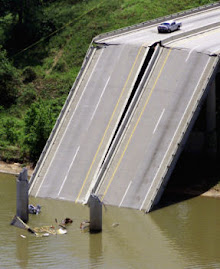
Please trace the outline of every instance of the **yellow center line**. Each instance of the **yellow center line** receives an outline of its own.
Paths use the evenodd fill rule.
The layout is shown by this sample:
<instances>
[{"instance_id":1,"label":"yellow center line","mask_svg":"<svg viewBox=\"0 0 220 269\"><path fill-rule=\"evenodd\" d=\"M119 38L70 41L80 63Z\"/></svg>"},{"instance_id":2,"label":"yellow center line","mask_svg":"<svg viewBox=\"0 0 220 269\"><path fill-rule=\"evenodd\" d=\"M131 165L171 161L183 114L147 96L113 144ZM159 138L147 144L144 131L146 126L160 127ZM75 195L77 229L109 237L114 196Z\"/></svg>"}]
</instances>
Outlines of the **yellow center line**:
<instances>
[{"instance_id":1,"label":"yellow center line","mask_svg":"<svg viewBox=\"0 0 220 269\"><path fill-rule=\"evenodd\" d=\"M114 109L110 119L106 128L103 136L97 150L92 162L88 171L86 177L83 182L83 183L75 202L76 204L79 199L83 189L87 181L91 171L94 163L97 157L99 151L103 143L105 137L112 121L115 113L119 104L120 101L126 88L128 82L135 66L137 62L137 60L143 47L144 46L141 46L136 57L131 69L128 76L123 88L116 105Z\"/></svg>"},{"instance_id":2,"label":"yellow center line","mask_svg":"<svg viewBox=\"0 0 220 269\"><path fill-rule=\"evenodd\" d=\"M169 50L164 61L162 66L160 70L152 88L147 98L143 108L134 127L130 136L121 155L119 160L111 177L104 193L101 198L101 201L103 201L104 197L106 194L112 182L120 164L128 147L133 135L144 112L152 94L154 89L155 89L156 85L164 67L170 54L171 50Z\"/></svg>"}]
</instances>

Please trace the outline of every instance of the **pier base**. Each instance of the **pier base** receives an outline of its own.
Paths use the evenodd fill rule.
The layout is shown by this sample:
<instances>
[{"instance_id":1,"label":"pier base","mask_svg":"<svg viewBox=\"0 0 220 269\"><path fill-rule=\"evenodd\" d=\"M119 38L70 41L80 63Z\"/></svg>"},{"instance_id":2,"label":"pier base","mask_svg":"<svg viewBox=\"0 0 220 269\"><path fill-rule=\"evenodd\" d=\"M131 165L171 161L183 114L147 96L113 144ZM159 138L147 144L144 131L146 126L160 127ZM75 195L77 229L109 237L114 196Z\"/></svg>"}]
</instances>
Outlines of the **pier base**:
<instances>
[{"instance_id":1,"label":"pier base","mask_svg":"<svg viewBox=\"0 0 220 269\"><path fill-rule=\"evenodd\" d=\"M96 195L92 194L91 194L89 199L90 215L90 232L93 233L97 233L102 231L102 203Z\"/></svg>"}]
</instances>

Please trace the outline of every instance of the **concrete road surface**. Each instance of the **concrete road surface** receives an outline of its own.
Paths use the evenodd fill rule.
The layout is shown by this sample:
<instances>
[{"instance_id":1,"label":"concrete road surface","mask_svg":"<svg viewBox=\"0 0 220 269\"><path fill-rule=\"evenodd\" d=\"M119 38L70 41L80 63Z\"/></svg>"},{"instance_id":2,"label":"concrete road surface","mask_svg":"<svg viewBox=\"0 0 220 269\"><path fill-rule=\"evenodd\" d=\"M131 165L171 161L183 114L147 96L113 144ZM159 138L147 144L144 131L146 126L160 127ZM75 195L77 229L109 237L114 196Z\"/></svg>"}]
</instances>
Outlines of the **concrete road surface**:
<instances>
[{"instance_id":1,"label":"concrete road surface","mask_svg":"<svg viewBox=\"0 0 220 269\"><path fill-rule=\"evenodd\" d=\"M149 210L155 197L156 189L158 190L167 171L167 166L171 163L186 127L189 123L197 105L197 101L201 98L207 78L210 74L210 70L215 62L213 58L205 54L200 54L193 52L189 53L188 51L163 48L157 63L146 84L133 114L118 148L111 161L97 192L102 201L112 205Z\"/></svg>"},{"instance_id":2,"label":"concrete road surface","mask_svg":"<svg viewBox=\"0 0 220 269\"><path fill-rule=\"evenodd\" d=\"M110 143L118 122L126 104L136 79L138 72L147 52L147 48L138 46L124 45L118 46L107 46L96 49L89 66L73 99L69 106L68 111L57 133L52 145L36 179L31 190L31 194L35 196L65 199L75 201L81 201L87 193L89 187L101 164L101 161Z\"/></svg>"}]
</instances>

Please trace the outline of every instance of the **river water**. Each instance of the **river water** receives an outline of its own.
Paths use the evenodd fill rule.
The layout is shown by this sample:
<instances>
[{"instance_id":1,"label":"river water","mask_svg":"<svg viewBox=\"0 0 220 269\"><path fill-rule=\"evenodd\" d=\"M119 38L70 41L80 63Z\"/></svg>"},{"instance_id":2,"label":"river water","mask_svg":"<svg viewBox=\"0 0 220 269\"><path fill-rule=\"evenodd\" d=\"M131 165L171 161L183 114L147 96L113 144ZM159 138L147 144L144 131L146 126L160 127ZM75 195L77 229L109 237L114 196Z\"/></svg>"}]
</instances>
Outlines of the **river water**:
<instances>
[{"instance_id":1,"label":"river water","mask_svg":"<svg viewBox=\"0 0 220 269\"><path fill-rule=\"evenodd\" d=\"M16 181L15 176L0 173L0 240L0 268L118 268L175 269L190 268L207 269L220 268L220 199L199 197L183 201L154 211L148 214L136 210L111 207L103 208L103 232L98 234L92 234L80 231L80 223L89 217L88 207L68 202L45 199L38 199L31 197L29 202L35 205L40 204L42 208L40 215L30 215L29 225L33 228L48 225L56 225L55 218L59 221L67 217L73 218L73 223L68 227L66 235L51 235L47 237L37 237L26 231L10 225L16 209Z\"/></svg>"}]
</instances>

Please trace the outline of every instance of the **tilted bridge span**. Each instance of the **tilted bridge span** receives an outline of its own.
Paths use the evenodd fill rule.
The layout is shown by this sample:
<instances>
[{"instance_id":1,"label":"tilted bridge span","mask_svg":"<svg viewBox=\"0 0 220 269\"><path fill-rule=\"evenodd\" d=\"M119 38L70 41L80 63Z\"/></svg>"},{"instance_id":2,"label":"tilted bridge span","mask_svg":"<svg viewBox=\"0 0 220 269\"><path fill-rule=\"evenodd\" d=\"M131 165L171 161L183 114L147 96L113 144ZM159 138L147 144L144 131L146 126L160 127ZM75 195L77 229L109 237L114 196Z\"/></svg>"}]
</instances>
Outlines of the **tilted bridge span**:
<instances>
[{"instance_id":1,"label":"tilted bridge span","mask_svg":"<svg viewBox=\"0 0 220 269\"><path fill-rule=\"evenodd\" d=\"M86 204L91 193L98 195L105 204L138 209L149 212L158 201L169 178L184 146L202 105L209 91L215 90L212 86L219 64L220 40L220 4L218 3L173 15L105 34L94 38L85 58L82 67L37 164L30 182L29 194L33 196L67 200ZM156 27L160 21L178 17L183 25L181 30L168 34L158 34Z\"/></svg>"}]
</instances>

